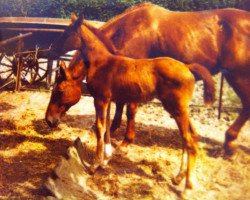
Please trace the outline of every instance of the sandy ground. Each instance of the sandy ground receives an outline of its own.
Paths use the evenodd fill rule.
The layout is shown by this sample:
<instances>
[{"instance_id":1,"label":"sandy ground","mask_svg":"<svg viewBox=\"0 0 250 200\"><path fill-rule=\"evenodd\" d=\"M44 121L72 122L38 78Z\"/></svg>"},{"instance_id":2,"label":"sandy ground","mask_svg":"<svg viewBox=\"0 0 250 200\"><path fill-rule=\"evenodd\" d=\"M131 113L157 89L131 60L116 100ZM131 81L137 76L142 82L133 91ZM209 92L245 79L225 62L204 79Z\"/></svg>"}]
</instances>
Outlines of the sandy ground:
<instances>
[{"instance_id":1,"label":"sandy ground","mask_svg":"<svg viewBox=\"0 0 250 200\"><path fill-rule=\"evenodd\" d=\"M52 194L43 186L46 181L58 164L62 156L66 155L67 150L76 138L80 137L94 156L96 140L92 127L95 120L93 102L92 97L83 97L79 103L70 109L68 113L62 120L58 128L54 129L49 129L44 120L45 112L51 93L41 92L26 92L17 93L7 92L0 93L0 199L41 199ZM174 121L162 108L157 102L140 106L136 120L136 136L135 143L129 146L127 154L120 156L116 156L111 160L107 169L99 172L92 176L88 176L88 180L93 190L99 191L109 199L180 199L180 193L184 187L184 182L179 186L172 185L171 178L178 173L181 157L181 142L178 130ZM250 124L249 120L242 130L237 140L238 150L234 157L230 160L222 159L222 147L224 139L224 133L235 117L236 113L223 112L221 121L217 119L217 109L201 107L191 107L191 119L201 137L199 144L200 150L195 170L198 186L191 194L190 199L250 199L250 140L249 136ZM125 116L123 116L122 127L118 130L116 140L121 142L125 127ZM203 105L198 100L197 93L192 103ZM114 104L111 111L114 113Z\"/></svg>"}]
</instances>

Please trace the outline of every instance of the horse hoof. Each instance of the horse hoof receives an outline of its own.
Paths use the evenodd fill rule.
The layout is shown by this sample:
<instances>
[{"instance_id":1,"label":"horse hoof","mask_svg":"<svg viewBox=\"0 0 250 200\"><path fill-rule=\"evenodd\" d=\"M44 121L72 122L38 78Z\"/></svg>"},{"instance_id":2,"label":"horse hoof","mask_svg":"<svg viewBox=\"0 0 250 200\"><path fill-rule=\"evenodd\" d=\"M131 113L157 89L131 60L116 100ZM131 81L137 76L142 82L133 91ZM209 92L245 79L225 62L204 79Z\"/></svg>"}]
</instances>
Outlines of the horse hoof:
<instances>
[{"instance_id":1,"label":"horse hoof","mask_svg":"<svg viewBox=\"0 0 250 200\"><path fill-rule=\"evenodd\" d=\"M126 155L128 152L128 148L120 145L120 146L117 147L115 153L115 155L120 155L118 156Z\"/></svg>"},{"instance_id":2,"label":"horse hoof","mask_svg":"<svg viewBox=\"0 0 250 200\"><path fill-rule=\"evenodd\" d=\"M101 165L97 163L96 163L92 165L91 165L89 169L89 173L92 174L94 174Z\"/></svg>"},{"instance_id":3,"label":"horse hoof","mask_svg":"<svg viewBox=\"0 0 250 200\"><path fill-rule=\"evenodd\" d=\"M102 164L101 165L102 168L106 168L108 164L112 157L111 156L109 157L105 157L105 159L104 159Z\"/></svg>"},{"instance_id":4,"label":"horse hoof","mask_svg":"<svg viewBox=\"0 0 250 200\"><path fill-rule=\"evenodd\" d=\"M182 179L181 177L173 177L175 178L171 178L173 179L171 180L173 185L179 185L181 183Z\"/></svg>"},{"instance_id":5,"label":"horse hoof","mask_svg":"<svg viewBox=\"0 0 250 200\"><path fill-rule=\"evenodd\" d=\"M224 146L224 156L226 157L230 157L234 155L236 151L236 145L231 144L233 143L228 144L230 143L225 143Z\"/></svg>"},{"instance_id":6,"label":"horse hoof","mask_svg":"<svg viewBox=\"0 0 250 200\"><path fill-rule=\"evenodd\" d=\"M185 189L181 194L181 199L188 200L189 199L193 199L191 197L193 196L191 194L192 190L190 189Z\"/></svg>"},{"instance_id":7,"label":"horse hoof","mask_svg":"<svg viewBox=\"0 0 250 200\"><path fill-rule=\"evenodd\" d=\"M175 185L179 185L184 178L185 178L186 174L185 170L184 172L179 173L176 177L172 178L172 183Z\"/></svg>"}]
</instances>

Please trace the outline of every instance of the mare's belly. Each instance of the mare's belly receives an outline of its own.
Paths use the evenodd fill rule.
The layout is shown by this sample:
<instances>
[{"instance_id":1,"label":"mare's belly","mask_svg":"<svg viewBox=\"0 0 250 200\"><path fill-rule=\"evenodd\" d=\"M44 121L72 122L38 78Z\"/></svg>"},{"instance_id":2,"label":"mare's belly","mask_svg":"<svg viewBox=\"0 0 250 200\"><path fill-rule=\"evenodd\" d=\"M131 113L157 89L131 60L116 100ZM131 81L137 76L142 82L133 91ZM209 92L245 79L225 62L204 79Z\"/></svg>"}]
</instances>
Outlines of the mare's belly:
<instances>
[{"instance_id":1,"label":"mare's belly","mask_svg":"<svg viewBox=\"0 0 250 200\"><path fill-rule=\"evenodd\" d=\"M155 89L153 86L153 88L149 86L145 85L141 86L136 84L133 84L129 86L127 84L125 87L121 87L114 89L112 97L113 101L117 101L126 103L133 102L144 102L152 100L156 95L155 93Z\"/></svg>"}]
</instances>

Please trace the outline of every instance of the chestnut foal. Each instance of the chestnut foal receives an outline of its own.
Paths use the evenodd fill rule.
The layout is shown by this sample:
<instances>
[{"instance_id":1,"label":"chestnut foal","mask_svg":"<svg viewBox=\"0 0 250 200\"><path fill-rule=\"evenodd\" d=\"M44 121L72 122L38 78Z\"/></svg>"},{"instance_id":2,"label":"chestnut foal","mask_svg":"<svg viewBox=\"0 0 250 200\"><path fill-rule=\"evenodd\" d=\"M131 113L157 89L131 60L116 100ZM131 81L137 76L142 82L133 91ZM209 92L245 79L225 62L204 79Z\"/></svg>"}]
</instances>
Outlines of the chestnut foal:
<instances>
[{"instance_id":1,"label":"chestnut foal","mask_svg":"<svg viewBox=\"0 0 250 200\"><path fill-rule=\"evenodd\" d=\"M174 183L179 184L184 177L186 177L186 182L185 189L192 189L192 172L194 167L197 151L197 140L198 136L190 121L189 117L188 106L191 99L195 83L195 79L188 66L174 59L165 57L153 59L133 59L112 54L102 40L83 24L83 18L81 15L77 20L73 21L72 25L69 26L58 40L52 47L51 51L51 55L61 55L71 50L79 50L84 61L87 71L87 87L94 99L94 104L96 112L96 124L97 128L96 132L97 142L96 159L94 164L91 169L93 171L107 162L112 154L110 150L111 144L104 138L108 138L106 130L106 120L108 108L111 101L123 103L133 103L146 102L156 97L160 100L164 108L172 115L176 122L180 131L183 141L183 149L182 162L179 174L174 180ZM61 67L67 75L66 67ZM46 116L47 120L52 120L51 116Z\"/></svg>"},{"instance_id":2,"label":"chestnut foal","mask_svg":"<svg viewBox=\"0 0 250 200\"><path fill-rule=\"evenodd\" d=\"M51 100L46 116L51 116L50 110L53 110L53 118L54 122L47 121L50 127L57 126L61 116L65 111L65 107L69 108L79 101L81 96L80 92L81 85L81 81L85 78L86 74L85 65L79 52L77 52L70 63L68 71L62 73L56 80L56 87L52 90ZM205 104L211 104L214 100L214 83L211 75L207 69L203 66L198 64L193 64L189 66L190 71L195 74L198 79L202 79L204 83L204 100ZM126 146L134 141L135 135L135 117L137 110L137 103L127 103L127 126L124 140L122 142L119 146ZM120 127L122 113L125 102L116 102L116 110L114 118L110 130L111 135L114 135L115 131ZM109 39L101 34L99 30L86 21L83 21L84 25L97 35L101 37L112 53L117 55L119 52ZM73 18L77 19L76 15L72 15ZM58 95L58 90L60 91L61 95ZM65 73L68 75L66 77Z\"/></svg>"}]
</instances>

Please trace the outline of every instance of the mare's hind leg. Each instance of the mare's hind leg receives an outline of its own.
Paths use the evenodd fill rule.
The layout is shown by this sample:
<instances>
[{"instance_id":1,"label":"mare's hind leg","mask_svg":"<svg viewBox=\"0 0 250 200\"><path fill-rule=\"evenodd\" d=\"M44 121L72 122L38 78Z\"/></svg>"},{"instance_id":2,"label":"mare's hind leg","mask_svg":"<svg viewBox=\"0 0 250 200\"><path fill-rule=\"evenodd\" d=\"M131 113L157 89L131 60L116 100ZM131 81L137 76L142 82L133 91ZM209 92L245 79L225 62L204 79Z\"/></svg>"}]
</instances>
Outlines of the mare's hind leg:
<instances>
[{"instance_id":1,"label":"mare's hind leg","mask_svg":"<svg viewBox=\"0 0 250 200\"><path fill-rule=\"evenodd\" d=\"M126 112L127 118L127 126L124 140L123 141L121 144L122 147L126 147L127 146L134 141L135 135L135 118L137 110L137 104L135 103L131 103L127 105L127 114Z\"/></svg>"},{"instance_id":2,"label":"mare's hind leg","mask_svg":"<svg viewBox=\"0 0 250 200\"><path fill-rule=\"evenodd\" d=\"M234 152L235 147L234 146L233 142L236 140L241 129L244 125L246 121L250 118L250 86L249 88L250 82L250 75L249 73L247 74L235 75L229 74L231 75L225 75L226 78L228 82L232 87L241 100L242 104L242 110L239 114L238 118L236 120L229 128L226 132L224 148L226 154L231 156Z\"/></svg>"}]
</instances>

